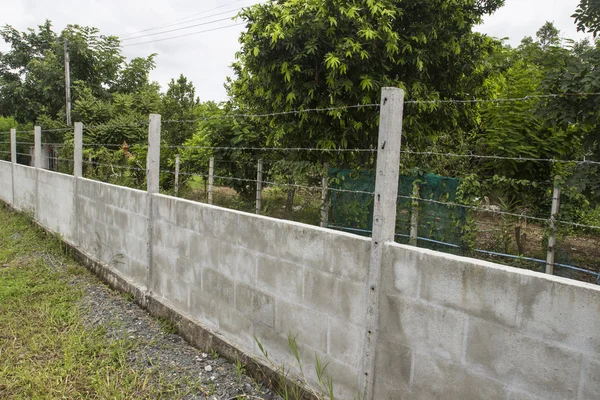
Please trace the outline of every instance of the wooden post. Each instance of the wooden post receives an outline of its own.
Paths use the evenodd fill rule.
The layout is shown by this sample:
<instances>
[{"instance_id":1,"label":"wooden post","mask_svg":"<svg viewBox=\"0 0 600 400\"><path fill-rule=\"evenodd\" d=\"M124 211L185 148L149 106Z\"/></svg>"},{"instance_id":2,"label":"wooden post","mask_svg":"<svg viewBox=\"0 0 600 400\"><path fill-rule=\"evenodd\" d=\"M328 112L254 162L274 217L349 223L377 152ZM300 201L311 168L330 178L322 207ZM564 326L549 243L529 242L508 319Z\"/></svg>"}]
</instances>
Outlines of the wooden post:
<instances>
[{"instance_id":1,"label":"wooden post","mask_svg":"<svg viewBox=\"0 0 600 400\"><path fill-rule=\"evenodd\" d=\"M153 203L155 194L159 193L160 180L160 153L161 119L161 115L157 114L150 114L149 120L148 143L147 164L146 168L147 178L147 196L148 202L147 217L147 253L148 257L146 290L150 292L153 290L153 233Z\"/></svg>"},{"instance_id":2,"label":"wooden post","mask_svg":"<svg viewBox=\"0 0 600 400\"><path fill-rule=\"evenodd\" d=\"M256 198L256 214L261 214L262 202L263 170L263 160L259 158L257 166L257 175Z\"/></svg>"},{"instance_id":3,"label":"wooden post","mask_svg":"<svg viewBox=\"0 0 600 400\"><path fill-rule=\"evenodd\" d=\"M321 216L320 227L327 227L329 210L329 205L328 201L329 197L328 194L329 190L328 185L328 176L329 164L325 162L324 167L324 171L322 179L322 189L321 198L322 202L321 207Z\"/></svg>"},{"instance_id":4,"label":"wooden post","mask_svg":"<svg viewBox=\"0 0 600 400\"><path fill-rule=\"evenodd\" d=\"M209 161L209 174L208 195L208 204L213 204L213 194L214 174L214 157L211 157Z\"/></svg>"},{"instance_id":5,"label":"wooden post","mask_svg":"<svg viewBox=\"0 0 600 400\"><path fill-rule=\"evenodd\" d=\"M175 163L175 173L174 190L174 194L176 198L178 196L179 188L179 178L180 162L180 158L179 154L176 154Z\"/></svg>"},{"instance_id":6,"label":"wooden post","mask_svg":"<svg viewBox=\"0 0 600 400\"><path fill-rule=\"evenodd\" d=\"M373 400L376 347L379 330L379 306L381 273L384 243L394 241L396 219L400 157L403 113L404 92L401 88L382 88L380 108L380 117L374 202L372 238L366 297L367 306L366 325L362 346L363 354L361 370L362 376L362 391L365 395L365 400Z\"/></svg>"},{"instance_id":7,"label":"wooden post","mask_svg":"<svg viewBox=\"0 0 600 400\"><path fill-rule=\"evenodd\" d=\"M420 188L416 181L413 185L412 203L411 212L411 225L409 245L413 246L418 246L418 233L419 211L419 205Z\"/></svg>"},{"instance_id":8,"label":"wooden post","mask_svg":"<svg viewBox=\"0 0 600 400\"><path fill-rule=\"evenodd\" d=\"M551 215L550 220L550 235L548 241L547 257L546 272L548 274L553 274L554 272L555 253L556 241L557 228L556 227L556 219L558 215L560 204L560 193L561 195L560 181L561 177L556 175L555 179L552 203Z\"/></svg>"}]
</instances>

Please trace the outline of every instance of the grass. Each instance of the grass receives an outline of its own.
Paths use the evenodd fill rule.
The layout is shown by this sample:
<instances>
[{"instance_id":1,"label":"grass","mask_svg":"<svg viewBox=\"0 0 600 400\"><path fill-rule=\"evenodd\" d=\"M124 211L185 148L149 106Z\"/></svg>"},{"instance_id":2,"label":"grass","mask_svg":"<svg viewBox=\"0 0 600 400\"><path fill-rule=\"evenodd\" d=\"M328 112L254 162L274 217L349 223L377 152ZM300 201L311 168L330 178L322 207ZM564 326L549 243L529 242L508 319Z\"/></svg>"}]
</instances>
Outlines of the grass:
<instances>
[{"instance_id":1,"label":"grass","mask_svg":"<svg viewBox=\"0 0 600 400\"><path fill-rule=\"evenodd\" d=\"M124 335L122 339L108 341L104 328L89 329L85 326L78 303L83 294L80 284L69 283L75 274L91 280L89 272L62 253L59 239L32 225L30 218L0 206L0 399L19 399L64 398L75 399L180 398L176 383L166 381L155 368L136 372L127 362L127 354L138 344ZM49 266L46 261L49 257L57 262Z\"/></svg>"}]
</instances>

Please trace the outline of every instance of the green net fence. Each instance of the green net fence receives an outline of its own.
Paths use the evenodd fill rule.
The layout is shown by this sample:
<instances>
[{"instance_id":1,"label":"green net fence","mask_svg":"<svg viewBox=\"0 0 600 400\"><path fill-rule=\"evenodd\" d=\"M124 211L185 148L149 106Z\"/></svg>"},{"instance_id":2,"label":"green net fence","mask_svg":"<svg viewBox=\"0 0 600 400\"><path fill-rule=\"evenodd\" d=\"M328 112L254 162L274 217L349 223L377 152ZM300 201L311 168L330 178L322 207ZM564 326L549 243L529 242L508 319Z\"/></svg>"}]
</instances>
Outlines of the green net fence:
<instances>
[{"instance_id":1,"label":"green net fence","mask_svg":"<svg viewBox=\"0 0 600 400\"><path fill-rule=\"evenodd\" d=\"M396 228L396 242L409 243L413 212L418 214L418 246L462 255L465 244L463 239L464 228L467 224L467 212L465 208L428 201L432 200L447 203L455 203L460 180L431 174L425 174L417 177L401 176L399 180L399 186ZM327 227L370 236L373 219L373 194L375 187L375 174L371 171L359 171L340 169L329 169L329 185L332 189L330 199L330 212ZM412 201L415 185L418 187L420 201Z\"/></svg>"}]
</instances>

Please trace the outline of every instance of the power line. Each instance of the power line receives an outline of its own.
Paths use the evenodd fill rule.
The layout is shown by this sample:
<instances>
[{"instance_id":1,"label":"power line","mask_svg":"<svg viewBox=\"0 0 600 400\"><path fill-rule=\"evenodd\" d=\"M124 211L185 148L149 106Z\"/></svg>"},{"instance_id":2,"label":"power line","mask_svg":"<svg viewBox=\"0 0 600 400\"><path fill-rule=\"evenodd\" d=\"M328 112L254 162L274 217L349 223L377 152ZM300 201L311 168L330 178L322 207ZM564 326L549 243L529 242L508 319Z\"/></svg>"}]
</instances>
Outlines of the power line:
<instances>
[{"instance_id":1,"label":"power line","mask_svg":"<svg viewBox=\"0 0 600 400\"><path fill-rule=\"evenodd\" d=\"M240 23L236 24L230 25L209 29L205 30L171 37L162 39L148 41L144 42L128 44L122 45L122 47L134 46L139 45L152 43L175 39L193 35L220 30L233 27L244 25L246 23Z\"/></svg>"},{"instance_id":2,"label":"power line","mask_svg":"<svg viewBox=\"0 0 600 400\"><path fill-rule=\"evenodd\" d=\"M231 20L233 16L228 16L230 17L223 18L216 20L210 21L189 26L159 32L151 33L143 35L122 39L121 41L133 40L145 37L153 36L183 30L192 28L211 24L228 20Z\"/></svg>"},{"instance_id":3,"label":"power line","mask_svg":"<svg viewBox=\"0 0 600 400\"><path fill-rule=\"evenodd\" d=\"M185 21L202 14L210 12L219 9L244 1L245 0L237 0L206 10L200 12L186 17L176 19L161 25L156 26L138 31L131 33L132 34L142 33L171 26L176 25L183 23L192 22L190 21ZM117 35L120 36L122 35Z\"/></svg>"},{"instance_id":4,"label":"power line","mask_svg":"<svg viewBox=\"0 0 600 400\"><path fill-rule=\"evenodd\" d=\"M234 9L201 17L192 19L188 21L184 22L180 22L169 24L162 26L162 28L166 28L168 27L180 25L184 23L187 23L201 20L235 12L239 11L243 9L243 7L235 9ZM141 33L157 29L162 29L160 28L152 28L133 33L132 35L139 33ZM133 37L128 36L126 37L121 39L121 41L123 41L133 39ZM140 37L147 36L145 35L141 36L138 37Z\"/></svg>"}]
</instances>

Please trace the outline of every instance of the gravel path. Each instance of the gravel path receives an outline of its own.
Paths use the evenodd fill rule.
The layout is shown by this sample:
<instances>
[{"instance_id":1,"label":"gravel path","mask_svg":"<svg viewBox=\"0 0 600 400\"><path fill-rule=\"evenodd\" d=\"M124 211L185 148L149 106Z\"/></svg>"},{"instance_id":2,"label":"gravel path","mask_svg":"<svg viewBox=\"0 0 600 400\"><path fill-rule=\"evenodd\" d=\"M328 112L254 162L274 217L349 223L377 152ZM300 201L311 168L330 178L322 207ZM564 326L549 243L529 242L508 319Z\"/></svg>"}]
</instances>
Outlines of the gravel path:
<instances>
[{"instance_id":1,"label":"gravel path","mask_svg":"<svg viewBox=\"0 0 600 400\"><path fill-rule=\"evenodd\" d=\"M222 358L208 348L203 352L189 345L179 336L173 333L174 329L170 323L155 319L126 296L115 291L103 284L93 275L70 277L72 284L81 286L84 294L80 304L84 321L91 329L101 327L105 329L108 340L127 340L131 347L127 354L128 361L134 370L143 371L150 369L156 372L156 379L165 379L177 387L178 394L170 397L180 399L280 399L278 395L239 371L235 364ZM54 268L60 268L61 264L50 255L42 254L47 264Z\"/></svg>"}]
</instances>

